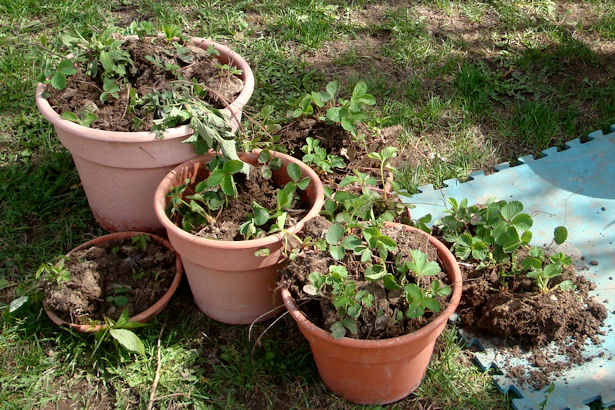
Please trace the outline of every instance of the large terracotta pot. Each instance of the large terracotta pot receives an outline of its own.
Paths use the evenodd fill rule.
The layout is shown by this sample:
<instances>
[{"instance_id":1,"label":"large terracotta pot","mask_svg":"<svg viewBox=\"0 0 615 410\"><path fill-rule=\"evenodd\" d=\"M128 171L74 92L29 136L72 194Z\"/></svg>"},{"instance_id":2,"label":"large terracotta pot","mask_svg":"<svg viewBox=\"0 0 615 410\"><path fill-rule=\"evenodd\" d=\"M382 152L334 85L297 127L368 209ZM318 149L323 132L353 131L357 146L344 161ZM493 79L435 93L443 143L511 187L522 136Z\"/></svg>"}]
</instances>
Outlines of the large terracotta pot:
<instances>
[{"instance_id":1,"label":"large terracotta pot","mask_svg":"<svg viewBox=\"0 0 615 410\"><path fill-rule=\"evenodd\" d=\"M168 201L166 194L171 188L184 184L188 177L192 183L205 179L209 173L206 165L215 155L210 153L205 156L191 160L179 166L169 173L160 184L155 194L154 205L157 216L167 231L170 242L181 256L195 301L200 310L210 317L218 321L230 324L246 324L270 318L281 304L276 286L277 271L283 245L282 234L277 234L258 239L239 241L224 241L207 239L193 235L176 226L167 216L165 212ZM284 184L290 180L286 171L287 165L292 162L299 165L303 176L310 177L310 182L303 194L303 199L311 205L308 214L294 226L287 229L291 233L298 233L306 221L318 215L324 203L323 185L313 170L297 159L277 152L271 152L272 156L280 158L284 164L282 168L273 172L273 180L279 184ZM256 164L259 150L249 153L239 153L240 158L245 162ZM264 248L269 249L269 256L256 256L255 252Z\"/></svg>"},{"instance_id":2,"label":"large terracotta pot","mask_svg":"<svg viewBox=\"0 0 615 410\"><path fill-rule=\"evenodd\" d=\"M42 96L46 86L39 83L35 96L37 107L43 116L52 123L61 142L70 152L73 158L91 209L97 221L108 231L155 231L162 228L155 215L152 205L153 194L158 184L170 169L187 160L196 157L192 145L181 143L193 132L187 125L166 130L162 139L156 137L153 132L118 132L93 129L62 119ZM242 109L251 97L254 87L254 76L247 62L239 55L227 47L209 40L193 37L191 39L195 45L205 49L212 45L221 53L218 58L222 64L230 64L242 70L243 90L230 105L230 109L225 109L221 111L230 118L233 131L237 130L241 117Z\"/></svg>"},{"instance_id":3,"label":"large terracotta pot","mask_svg":"<svg viewBox=\"0 0 615 410\"><path fill-rule=\"evenodd\" d=\"M417 231L429 237L429 242L437 248L439 256L449 277L453 290L448 307L426 326L412 333L400 337L378 340L364 340L345 337L335 340L330 333L312 323L297 307L288 289L282 290L282 298L289 312L310 344L319 373L325 384L334 392L353 402L363 404L386 404L402 399L416 389L423 378L437 338L444 328L447 320L457 307L461 296L462 278L457 261L445 245L432 236L409 226L405 226L407 230Z\"/></svg>"},{"instance_id":4,"label":"large terracotta pot","mask_svg":"<svg viewBox=\"0 0 615 410\"><path fill-rule=\"evenodd\" d=\"M175 272L175 276L169 288L159 300L144 311L137 314L129 319L132 321L146 323L161 312L166 306L177 289L181 280L183 269L181 259L176 251ZM147 233L146 232L121 232L105 235L86 242L73 249L65 255L68 257L80 250L95 245L100 245L112 240L120 240L132 237L136 235L146 234L154 241L171 250L174 250L168 241L158 236ZM67 322L59 317L50 309L44 305L45 313L55 324L68 326L77 331L84 333L94 333L101 329L102 325L86 325Z\"/></svg>"}]
</instances>

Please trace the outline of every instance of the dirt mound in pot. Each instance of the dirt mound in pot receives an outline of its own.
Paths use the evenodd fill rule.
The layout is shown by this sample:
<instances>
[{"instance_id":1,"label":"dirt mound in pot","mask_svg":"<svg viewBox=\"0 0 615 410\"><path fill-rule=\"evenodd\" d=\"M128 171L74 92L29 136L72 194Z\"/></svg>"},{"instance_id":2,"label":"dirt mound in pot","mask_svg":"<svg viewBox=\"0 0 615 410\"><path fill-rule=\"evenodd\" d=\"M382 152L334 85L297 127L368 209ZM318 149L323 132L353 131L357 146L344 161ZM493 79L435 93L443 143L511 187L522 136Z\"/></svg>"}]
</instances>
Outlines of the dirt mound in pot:
<instances>
[{"instance_id":1,"label":"dirt mound in pot","mask_svg":"<svg viewBox=\"0 0 615 410\"><path fill-rule=\"evenodd\" d=\"M240 241L246 239L239 231L240 226L246 221L246 217L253 213L252 203L255 202L269 211L275 210L277 205L277 194L281 187L277 185L271 178L264 178L260 172L258 167L250 166L249 179L243 172L234 175L238 194L236 198L230 200L229 204L223 208L215 215L213 223L203 225L192 230L192 234L203 238L228 241ZM294 225L308 214L309 208L299 200L301 192L298 188L291 209L285 209L288 215L285 226L289 227ZM267 233L272 223L260 227L263 231Z\"/></svg>"},{"instance_id":2,"label":"dirt mound in pot","mask_svg":"<svg viewBox=\"0 0 615 410\"><path fill-rule=\"evenodd\" d=\"M306 143L306 139L310 137L320 141L320 146L326 149L327 153L342 157L347 165L344 169L334 168L334 173L330 174L321 172L312 164L312 168L316 169L324 183L328 185L336 185L348 174L355 169L361 172L370 174L380 179L379 168L379 162L367 157L368 153L380 151L387 146L400 147L399 138L402 128L398 126L381 129L370 129L362 123L356 123L358 135L364 134L364 140L355 139L350 132L346 130L338 123L331 123L318 119L301 117L293 120L282 128L279 133L280 137L279 142L286 150L289 155L301 160L305 154L301 149ZM391 161L392 166L399 166L402 159L398 157Z\"/></svg>"},{"instance_id":3,"label":"dirt mound in pot","mask_svg":"<svg viewBox=\"0 0 615 410\"><path fill-rule=\"evenodd\" d=\"M369 282L362 277L368 264L359 262L361 257L348 253L342 262L347 268L349 278L355 279L357 291L366 290L375 297L371 308L363 308L360 316L357 320L357 335L346 334L347 337L375 340L405 335L423 327L434 319L439 314L428 311L422 317L410 320L406 317L398 322L393 319L395 310L406 312L405 300L400 291L386 289L381 282ZM336 309L329 299L313 297L304 291L304 286L310 284L309 276L311 272L326 273L330 265L339 264L327 252L310 249L300 254L294 261L288 261L280 271L279 287L289 289L299 307L310 320L318 326L331 332L331 325L339 319ZM409 260L409 249L417 249L427 254L429 261L439 261L436 248L428 242L426 236L415 232L409 232L399 226L382 228L382 234L388 236L397 243L397 250L390 253L386 263ZM305 223L303 230L304 235L323 239L332 223L319 216ZM450 283L446 273L440 272L437 276L423 277L422 288L428 288L432 281L437 279L442 283ZM437 297L442 310L447 309L449 297ZM408 273L412 280L416 280L413 274Z\"/></svg>"},{"instance_id":4,"label":"dirt mound in pot","mask_svg":"<svg viewBox=\"0 0 615 410\"><path fill-rule=\"evenodd\" d=\"M113 131L148 131L152 129L154 120L160 118L155 109L144 108L140 99L148 94L162 92L169 89L174 82L195 80L206 87L204 100L217 108L227 107L224 101L230 102L243 90L243 81L227 69L222 69L219 61L200 48L189 44L182 44L181 54L173 43L159 38L129 39L121 47L128 52L134 64L134 71L128 70L126 77L130 85L117 91L117 97L107 95L104 102L100 100L103 89L103 81L100 73L93 77L86 75L87 67L77 63L75 74L67 78L65 90L58 90L48 85L47 90L49 104L60 114L66 111L72 112L81 118L88 113L94 113L98 118L91 123L89 127Z\"/></svg>"},{"instance_id":5,"label":"dirt mound in pot","mask_svg":"<svg viewBox=\"0 0 615 410\"><path fill-rule=\"evenodd\" d=\"M146 247L143 251L131 238L120 240L112 240L101 245L93 246L75 252L65 260L65 267L70 273L70 280L60 282L44 280L40 285L45 293L44 304L67 322L81 324L102 323L106 316L116 321L125 308L131 317L144 311L160 299L170 286L175 275L175 253L153 241L145 242Z\"/></svg>"}]
</instances>

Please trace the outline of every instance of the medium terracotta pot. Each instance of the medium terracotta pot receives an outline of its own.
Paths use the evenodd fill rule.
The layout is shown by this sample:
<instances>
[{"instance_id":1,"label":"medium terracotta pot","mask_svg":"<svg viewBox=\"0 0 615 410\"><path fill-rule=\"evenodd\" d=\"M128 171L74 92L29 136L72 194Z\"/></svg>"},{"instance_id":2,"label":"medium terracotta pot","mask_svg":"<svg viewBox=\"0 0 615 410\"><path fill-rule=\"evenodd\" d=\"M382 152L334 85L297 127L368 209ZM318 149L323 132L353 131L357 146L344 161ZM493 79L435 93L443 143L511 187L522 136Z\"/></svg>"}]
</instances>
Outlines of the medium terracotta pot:
<instances>
[{"instance_id":1,"label":"medium terracotta pot","mask_svg":"<svg viewBox=\"0 0 615 410\"><path fill-rule=\"evenodd\" d=\"M246 324L267 319L275 314L275 309L281 305L275 283L283 244L281 234L270 235L264 238L240 241L226 241L206 239L191 234L178 227L167 217L165 210L168 202L166 194L171 188L184 184L188 177L193 183L205 179L209 173L206 164L215 156L212 152L203 157L191 160L177 167L165 177L156 190L154 201L155 211L160 221L167 231L170 242L181 256L195 302L201 311L215 320L230 324ZM321 181L312 169L300 161L290 156L272 151L271 156L280 158L284 164L282 168L273 172L273 179L279 184L284 184L290 180L286 172L287 165L292 162L299 165L303 176L310 177L310 182L303 194L304 200L311 204L308 214L295 225L287 229L291 233L298 233L306 222L318 215L324 203L324 193ZM240 159L256 165L260 150L256 150L251 153L239 153ZM255 252L266 247L269 251L269 256L256 256Z\"/></svg>"},{"instance_id":2,"label":"medium terracotta pot","mask_svg":"<svg viewBox=\"0 0 615 410\"><path fill-rule=\"evenodd\" d=\"M156 217L151 203L156 187L170 169L187 160L196 157L192 145L182 143L193 131L187 126L183 126L167 129L162 140L152 132L124 132L108 131L90 128L62 119L42 95L46 87L39 82L35 98L38 109L45 118L52 123L61 142L70 152L73 158L91 209L98 223L109 231L155 231L162 228ZM211 44L221 53L216 58L223 64L230 64L242 70L243 90L230 105L230 109L225 108L222 112L229 117L234 132L239 125L243 107L251 97L254 87L254 76L247 62L239 55L227 47L209 40L193 37L192 43L206 50Z\"/></svg>"},{"instance_id":3,"label":"medium terracotta pot","mask_svg":"<svg viewBox=\"0 0 615 410\"><path fill-rule=\"evenodd\" d=\"M282 290L282 298L289 312L310 344L319 373L325 384L334 392L353 402L361 404L386 404L402 399L417 388L424 376L437 338L445 327L447 320L457 307L461 296L462 278L457 261L445 245L432 236L414 228L404 225L407 230L416 231L428 237L430 243L436 247L440 258L449 277L453 290L448 307L426 326L412 333L400 337L378 340L363 340L344 337L336 340L326 331L312 323L297 307L288 289ZM390 223L389 226L399 224Z\"/></svg>"},{"instance_id":4,"label":"medium terracotta pot","mask_svg":"<svg viewBox=\"0 0 615 410\"><path fill-rule=\"evenodd\" d=\"M181 259L175 251L176 256L175 269L175 276L169 288L159 300L147 309L130 318L130 320L142 323L146 323L161 312L166 306L177 289L181 280L183 269ZM68 252L65 256L69 257L75 252L94 245L100 245L112 240L120 240L132 237L136 235L146 234L154 241L173 251L174 250L168 241L158 236L148 233L131 231L133 232L122 232L105 235L86 242ZM86 333L95 333L105 326L103 325L87 325L71 323L67 322L59 317L50 309L44 305L45 312L51 321L60 326L65 325L79 332Z\"/></svg>"}]
</instances>

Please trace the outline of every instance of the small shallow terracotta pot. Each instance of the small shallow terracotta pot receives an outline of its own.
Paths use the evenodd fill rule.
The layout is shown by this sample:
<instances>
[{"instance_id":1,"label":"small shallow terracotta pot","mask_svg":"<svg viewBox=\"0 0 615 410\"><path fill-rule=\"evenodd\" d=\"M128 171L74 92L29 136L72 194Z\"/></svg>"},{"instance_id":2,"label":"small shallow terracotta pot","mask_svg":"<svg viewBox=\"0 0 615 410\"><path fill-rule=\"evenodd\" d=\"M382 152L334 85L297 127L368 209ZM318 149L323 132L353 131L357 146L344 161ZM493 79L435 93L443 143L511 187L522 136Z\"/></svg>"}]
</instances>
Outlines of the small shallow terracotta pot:
<instances>
[{"instance_id":1,"label":"small shallow terracotta pot","mask_svg":"<svg viewBox=\"0 0 615 410\"><path fill-rule=\"evenodd\" d=\"M183 269L181 259L175 251L176 258L175 267L175 276L169 288L159 300L147 309L130 318L130 320L142 323L146 323L161 312L166 306L177 289L181 280ZM173 251L174 250L168 241L158 236L148 233L131 231L133 232L122 232L105 235L86 242L68 252L65 256L69 257L75 252L94 245L100 245L112 240L120 240L143 234L148 235L152 240ZM104 325L88 325L69 323L62 319L46 306L44 306L45 312L52 322L60 326L64 325L83 333L94 333L101 329Z\"/></svg>"},{"instance_id":2,"label":"small shallow terracotta pot","mask_svg":"<svg viewBox=\"0 0 615 410\"><path fill-rule=\"evenodd\" d=\"M154 205L158 218L167 231L170 242L181 256L195 302L201 311L215 320L230 324L249 324L255 321L261 321L273 316L281 305L276 287L277 271L283 245L283 234L271 235L263 238L240 241L224 241L207 239L193 235L176 226L167 216L165 211L168 203L167 193L171 188L184 184L188 177L193 182L206 179L209 173L206 164L214 157L214 153L210 153L203 157L191 160L179 166L167 175L158 187L154 200ZM284 167L272 172L275 183L284 184L290 180L285 169L291 162L300 166L303 177L310 177L310 182L303 194L303 200L311 205L308 214L295 225L287 229L291 233L298 233L306 222L318 215L324 203L324 193L321 181L312 169L300 161L287 155L271 151L272 156L280 158ZM240 158L245 162L256 164L260 149L250 153L239 153ZM255 252L265 248L269 250L269 256L256 256Z\"/></svg>"},{"instance_id":3,"label":"small shallow terracotta pot","mask_svg":"<svg viewBox=\"0 0 615 410\"><path fill-rule=\"evenodd\" d=\"M400 337L378 340L363 340L344 337L336 340L326 331L312 323L297 307L288 289L282 290L282 298L289 312L310 344L319 373L323 381L332 391L350 401L361 404L383 404L399 401L417 388L424 376L437 338L444 328L448 319L459 303L462 287L462 278L457 261L445 245L432 236L409 226L405 226L407 230L417 231L429 237L429 242L437 248L439 256L449 277L453 290L448 307L426 326L412 333Z\"/></svg>"},{"instance_id":4,"label":"small shallow terracotta pot","mask_svg":"<svg viewBox=\"0 0 615 410\"><path fill-rule=\"evenodd\" d=\"M151 204L156 187L170 169L187 160L196 157L192 145L182 142L193 132L187 125L166 130L162 139L156 137L153 132L124 132L108 131L90 128L62 119L42 95L46 87L39 82L35 98L38 109L45 118L53 124L59 139L72 155L91 209L96 219L102 227L110 231L155 231L162 228L156 217ZM244 82L244 88L228 108L221 110L230 120L234 132L239 125L243 107L251 97L254 87L254 76L247 62L239 55L227 47L209 40L194 37L190 38L195 46L206 49L211 45L221 53L216 58L223 64L232 65L242 70L241 78Z\"/></svg>"}]
</instances>

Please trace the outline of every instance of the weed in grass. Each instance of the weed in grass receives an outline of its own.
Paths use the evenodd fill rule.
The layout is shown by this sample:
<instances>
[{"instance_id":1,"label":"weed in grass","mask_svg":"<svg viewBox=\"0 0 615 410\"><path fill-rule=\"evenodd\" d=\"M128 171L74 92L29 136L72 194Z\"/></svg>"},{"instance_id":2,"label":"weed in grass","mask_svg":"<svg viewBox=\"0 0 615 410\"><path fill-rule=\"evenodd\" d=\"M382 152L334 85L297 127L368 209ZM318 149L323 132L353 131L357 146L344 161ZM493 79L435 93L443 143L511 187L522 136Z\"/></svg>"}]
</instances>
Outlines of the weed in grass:
<instances>
[{"instance_id":1,"label":"weed in grass","mask_svg":"<svg viewBox=\"0 0 615 410\"><path fill-rule=\"evenodd\" d=\"M592 28L598 32L601 36L607 39L615 40L615 12L611 10L610 12L606 12L601 16L599 20L594 23Z\"/></svg>"},{"instance_id":2,"label":"weed in grass","mask_svg":"<svg viewBox=\"0 0 615 410\"><path fill-rule=\"evenodd\" d=\"M462 98L467 109L473 113L477 114L482 113L491 107L493 103L494 87L494 80L492 75L486 66L482 64L477 65L466 62L463 62L452 84Z\"/></svg>"},{"instance_id":3,"label":"weed in grass","mask_svg":"<svg viewBox=\"0 0 615 410\"><path fill-rule=\"evenodd\" d=\"M509 123L503 126L507 128L506 134L518 138L519 143L530 152L535 153L543 150L551 146L562 144L568 135L578 135L578 130L577 125L578 111L573 107L558 107L548 100L527 100L517 104Z\"/></svg>"},{"instance_id":4,"label":"weed in grass","mask_svg":"<svg viewBox=\"0 0 615 410\"><path fill-rule=\"evenodd\" d=\"M321 45L323 41L330 38L332 31L332 26L336 18L338 5L328 5L321 1L300 1L294 3L292 6L289 4L282 8L279 13L268 26L269 30L279 36L282 41L289 41L310 48L317 48Z\"/></svg>"}]
</instances>

